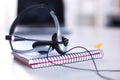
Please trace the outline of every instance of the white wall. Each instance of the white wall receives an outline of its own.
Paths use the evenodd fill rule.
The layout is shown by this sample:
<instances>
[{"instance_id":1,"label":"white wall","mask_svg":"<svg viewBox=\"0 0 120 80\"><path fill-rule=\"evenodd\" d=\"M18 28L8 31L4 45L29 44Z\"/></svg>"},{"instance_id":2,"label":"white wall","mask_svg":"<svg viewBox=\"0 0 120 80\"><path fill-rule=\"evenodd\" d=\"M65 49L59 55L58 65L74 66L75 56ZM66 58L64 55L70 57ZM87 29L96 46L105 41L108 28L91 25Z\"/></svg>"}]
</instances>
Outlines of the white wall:
<instances>
[{"instance_id":1,"label":"white wall","mask_svg":"<svg viewBox=\"0 0 120 80\"><path fill-rule=\"evenodd\" d=\"M9 29L10 26L14 19L15 19L16 15L16 6L17 0L0 0L0 29L4 30Z\"/></svg>"},{"instance_id":2,"label":"white wall","mask_svg":"<svg viewBox=\"0 0 120 80\"><path fill-rule=\"evenodd\" d=\"M4 0L5 1L0 0L0 29L3 29L4 25L5 27L5 23L6 17L5 19L6 13L6 1Z\"/></svg>"}]
</instances>

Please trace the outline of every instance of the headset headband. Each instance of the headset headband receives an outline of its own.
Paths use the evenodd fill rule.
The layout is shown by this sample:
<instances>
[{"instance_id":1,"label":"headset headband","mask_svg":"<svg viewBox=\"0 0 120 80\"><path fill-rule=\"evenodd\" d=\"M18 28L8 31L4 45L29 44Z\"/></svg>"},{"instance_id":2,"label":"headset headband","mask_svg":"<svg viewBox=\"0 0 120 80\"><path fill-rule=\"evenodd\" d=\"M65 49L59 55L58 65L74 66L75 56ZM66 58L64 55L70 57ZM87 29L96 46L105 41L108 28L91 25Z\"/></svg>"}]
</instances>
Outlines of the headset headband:
<instances>
[{"instance_id":1,"label":"headset headband","mask_svg":"<svg viewBox=\"0 0 120 80\"><path fill-rule=\"evenodd\" d=\"M26 14L27 13L34 9L39 8L43 8L47 10L49 12L53 19L55 24L56 30L57 28L57 34L59 35L56 35L61 37L61 33L59 27L60 27L59 22L55 14L54 15L54 11L49 9L48 7L47 9L47 5L43 4L39 4L41 5L34 5L23 10L17 17L11 26L10 30L9 35L12 35L13 34L18 23L20 23L20 22Z\"/></svg>"}]
</instances>

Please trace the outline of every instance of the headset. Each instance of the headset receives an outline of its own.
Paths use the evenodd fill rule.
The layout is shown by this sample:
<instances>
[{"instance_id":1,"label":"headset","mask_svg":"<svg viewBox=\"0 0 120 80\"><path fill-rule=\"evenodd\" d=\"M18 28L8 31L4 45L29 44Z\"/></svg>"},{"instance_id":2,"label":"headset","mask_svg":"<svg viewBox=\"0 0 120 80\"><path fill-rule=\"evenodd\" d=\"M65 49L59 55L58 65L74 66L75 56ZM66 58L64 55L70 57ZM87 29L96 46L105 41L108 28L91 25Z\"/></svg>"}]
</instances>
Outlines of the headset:
<instances>
[{"instance_id":1,"label":"headset","mask_svg":"<svg viewBox=\"0 0 120 80\"><path fill-rule=\"evenodd\" d=\"M12 24L9 32L9 35L6 35L6 40L9 40L10 46L12 50L12 51L21 53L32 52L46 53L48 50L49 46L53 47L52 48L51 51L54 49L61 55L65 54L67 50L68 40L67 38L63 37L61 33L60 26L58 19L53 10L49 9L47 5L45 4L42 4L38 5L34 5L27 8L22 11L17 17ZM26 14L27 13L35 9L45 9L48 13L49 11L49 13L53 19L56 29L56 34L55 32L52 36L52 40L48 41L50 40L44 40L28 39L14 34L16 26L18 25L16 24L19 24L22 19L23 19ZM14 41L35 41L32 46L33 48L34 49L26 50L17 50L14 48L13 47L12 42Z\"/></svg>"}]
</instances>

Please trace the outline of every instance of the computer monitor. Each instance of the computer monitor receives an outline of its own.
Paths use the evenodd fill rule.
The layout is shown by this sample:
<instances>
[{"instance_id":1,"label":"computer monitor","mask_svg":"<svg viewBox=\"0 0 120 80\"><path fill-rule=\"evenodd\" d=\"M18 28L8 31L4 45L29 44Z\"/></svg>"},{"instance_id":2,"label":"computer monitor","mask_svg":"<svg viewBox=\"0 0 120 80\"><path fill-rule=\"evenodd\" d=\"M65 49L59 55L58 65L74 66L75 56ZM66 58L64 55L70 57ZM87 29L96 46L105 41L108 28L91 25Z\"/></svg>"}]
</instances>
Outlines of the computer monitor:
<instances>
[{"instance_id":1,"label":"computer monitor","mask_svg":"<svg viewBox=\"0 0 120 80\"><path fill-rule=\"evenodd\" d=\"M64 8L63 1L61 0L18 0L18 2L17 15L18 15L26 8L33 5L38 4L44 3L47 4L49 8L53 10L57 16L59 20L61 27L64 27ZM20 25L28 25L30 26L26 26L27 27L54 27L53 24L54 23L50 15L48 15L50 14L46 12L45 9L41 10L37 9L35 9L26 14L22 21L21 20ZM24 26L21 27L25 27L25 26ZM49 26L50 25L52 26Z\"/></svg>"}]
</instances>

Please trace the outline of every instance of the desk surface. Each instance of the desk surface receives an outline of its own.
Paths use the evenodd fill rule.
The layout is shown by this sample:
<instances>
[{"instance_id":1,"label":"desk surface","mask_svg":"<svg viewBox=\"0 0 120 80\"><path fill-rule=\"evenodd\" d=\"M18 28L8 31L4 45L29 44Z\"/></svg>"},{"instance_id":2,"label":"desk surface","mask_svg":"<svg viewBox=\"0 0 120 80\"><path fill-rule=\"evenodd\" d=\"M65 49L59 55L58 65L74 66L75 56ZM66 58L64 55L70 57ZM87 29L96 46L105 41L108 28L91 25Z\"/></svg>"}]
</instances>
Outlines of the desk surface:
<instances>
[{"instance_id":1,"label":"desk surface","mask_svg":"<svg viewBox=\"0 0 120 80\"><path fill-rule=\"evenodd\" d=\"M1 73L0 79L7 80L81 80L105 80L103 79L102 79L98 76L97 76L95 72L81 71L70 69L62 67L57 66L53 67L44 68L36 69L31 69L19 63L15 60L11 54L11 52L8 41L5 41L4 38L5 34L7 34L6 32L2 31L0 35L1 36L0 43L1 47L0 54L1 52L0 61L1 64L0 69L0 75ZM100 42L103 44L102 48L104 52L104 56L103 59L100 59L96 60L96 62L98 69L120 69L120 62L119 64L120 58L120 29L102 29L84 28L74 28L71 34L67 35L64 35L68 38L69 38L70 43L69 44L68 49L75 46L79 46L77 45L83 46L89 49L93 48L94 44L96 44ZM67 65L81 68L87 68L94 69L94 67L92 61L87 61L83 62L75 63L71 64L67 64ZM101 72L101 74L111 78L119 80L120 78L120 77L119 73ZM50 36L49 35L43 36L44 35L39 35L46 38Z\"/></svg>"}]
</instances>

